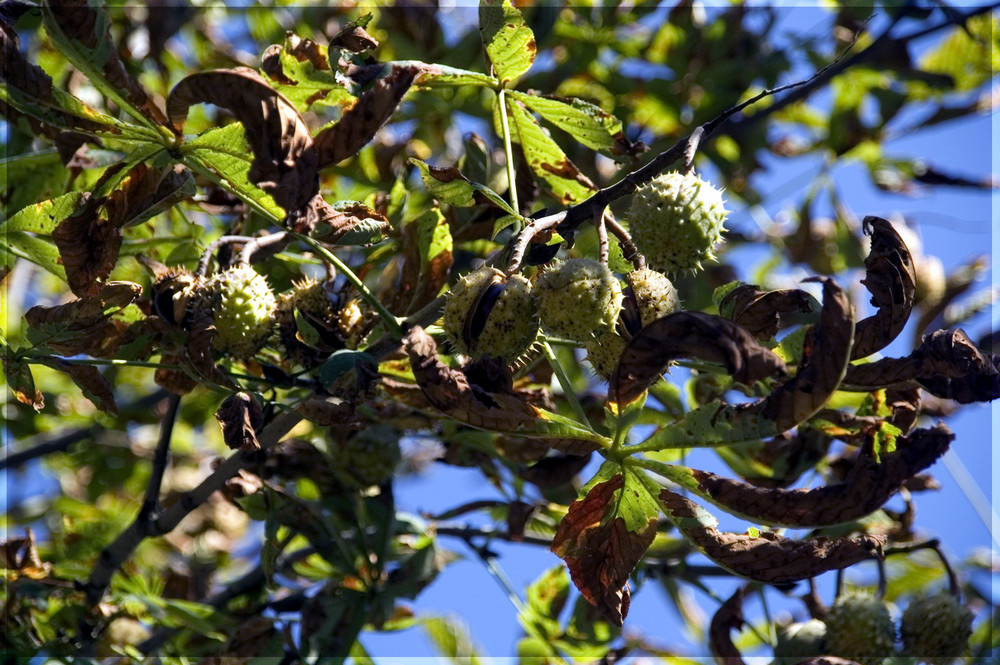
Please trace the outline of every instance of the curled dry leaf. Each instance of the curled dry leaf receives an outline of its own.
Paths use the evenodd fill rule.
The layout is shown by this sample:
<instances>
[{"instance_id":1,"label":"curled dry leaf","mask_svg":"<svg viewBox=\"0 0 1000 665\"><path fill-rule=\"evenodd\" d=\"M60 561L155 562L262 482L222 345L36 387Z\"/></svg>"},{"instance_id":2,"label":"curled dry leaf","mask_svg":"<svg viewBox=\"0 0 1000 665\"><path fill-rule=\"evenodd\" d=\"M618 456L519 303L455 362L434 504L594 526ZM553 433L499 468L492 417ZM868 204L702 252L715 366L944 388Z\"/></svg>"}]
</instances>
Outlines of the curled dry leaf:
<instances>
[{"instance_id":1,"label":"curled dry leaf","mask_svg":"<svg viewBox=\"0 0 1000 665\"><path fill-rule=\"evenodd\" d=\"M51 572L52 564L42 561L38 552L32 529L27 527L25 537L15 538L0 543L0 567L6 569L7 573L6 581L12 581L18 577L26 577L30 579L39 580L47 578Z\"/></svg>"},{"instance_id":2,"label":"curled dry leaf","mask_svg":"<svg viewBox=\"0 0 1000 665\"><path fill-rule=\"evenodd\" d=\"M871 251L865 261L866 277L862 282L872 295L871 303L879 309L875 314L857 323L852 359L864 358L884 348L892 342L904 328L912 310L916 285L916 275L913 259L903 240L888 221L874 216L864 217L863 224L864 231L871 234Z\"/></svg>"},{"instance_id":3,"label":"curled dry leaf","mask_svg":"<svg viewBox=\"0 0 1000 665\"><path fill-rule=\"evenodd\" d=\"M218 70L192 74L181 80L169 94L167 104L169 118L179 133L191 105L206 102L225 108L234 114L242 124L254 155L249 174L251 181L273 197L276 202L289 213L296 213L306 207L318 192L317 156L308 126L293 104L269 85L264 78L252 69L240 67L229 70Z\"/></svg>"},{"instance_id":4,"label":"curled dry leaf","mask_svg":"<svg viewBox=\"0 0 1000 665\"><path fill-rule=\"evenodd\" d=\"M548 456L521 470L520 474L523 479L541 488L551 488L560 486L572 480L589 462L591 455L556 454Z\"/></svg>"},{"instance_id":5,"label":"curled dry leaf","mask_svg":"<svg viewBox=\"0 0 1000 665\"><path fill-rule=\"evenodd\" d=\"M369 89L360 95L353 105L346 109L338 123L316 134L315 140L319 168L336 164L354 155L373 138L378 131L389 119L422 69L420 65L413 63L386 65Z\"/></svg>"},{"instance_id":6,"label":"curled dry leaf","mask_svg":"<svg viewBox=\"0 0 1000 665\"><path fill-rule=\"evenodd\" d=\"M879 463L870 450L863 451L842 482L811 489L798 489L762 488L704 471L690 470L697 485L697 492L725 510L741 515L763 524L788 527L814 527L834 525L858 519L878 509L912 477L933 464L948 448L955 435L945 426L940 424L933 428L916 430L909 436L898 439L895 452L882 455Z\"/></svg>"},{"instance_id":7,"label":"curled dry leaf","mask_svg":"<svg viewBox=\"0 0 1000 665\"><path fill-rule=\"evenodd\" d=\"M844 384L855 390L868 390L915 381L936 396L955 400L961 403L996 400L1000 397L1000 359L993 354L981 352L963 330L940 330L924 337L922 344L908 356L901 358L884 358L870 363L850 366L844 378Z\"/></svg>"},{"instance_id":8,"label":"curled dry leaf","mask_svg":"<svg viewBox=\"0 0 1000 665\"><path fill-rule=\"evenodd\" d=\"M354 407L349 401L334 397L325 398L319 397L310 397L296 407L296 413L313 423L323 426L340 425L340 426L354 424L357 419Z\"/></svg>"},{"instance_id":9,"label":"curled dry leaf","mask_svg":"<svg viewBox=\"0 0 1000 665\"><path fill-rule=\"evenodd\" d=\"M96 194L86 199L82 207L57 225L52 234L52 238L58 249L71 290L78 296L95 295L117 263L122 242L122 230L126 225L144 220L168 207L184 196L191 179L190 174L177 172L171 167L156 168L143 163L136 164L126 175L120 173L125 164L119 163L107 169L94 188L95 193L110 189L104 195Z\"/></svg>"},{"instance_id":10,"label":"curled dry leaf","mask_svg":"<svg viewBox=\"0 0 1000 665\"><path fill-rule=\"evenodd\" d=\"M628 611L630 595L627 583L628 577L654 539L656 531L655 515L649 517L643 525L641 517L632 520L631 529L619 506L619 501L625 503L628 497L615 498L617 495L636 490L625 488L624 476L619 473L608 480L594 485L583 499L574 501L557 529L551 548L554 553L565 561L574 583L585 598L599 609L606 619L620 627Z\"/></svg>"},{"instance_id":11,"label":"curled dry leaf","mask_svg":"<svg viewBox=\"0 0 1000 665\"><path fill-rule=\"evenodd\" d=\"M716 662L722 665L743 665L743 660L740 652L733 642L730 634L732 630L741 630L745 623L743 611L743 601L746 594L752 588L748 583L737 589L731 597L721 604L713 616L709 628L709 645Z\"/></svg>"},{"instance_id":12,"label":"curled dry leaf","mask_svg":"<svg viewBox=\"0 0 1000 665\"><path fill-rule=\"evenodd\" d=\"M515 394L506 392L491 392L470 382L465 373L447 367L437 356L437 344L421 327L413 327L403 340L403 348L409 356L414 375L421 390L431 404L456 419L476 427L502 431L511 431L523 426L530 426L538 415L536 409Z\"/></svg>"},{"instance_id":13,"label":"curled dry leaf","mask_svg":"<svg viewBox=\"0 0 1000 665\"><path fill-rule=\"evenodd\" d=\"M697 312L678 312L666 316L642 328L627 345L611 378L611 392L619 404L627 404L639 397L645 389L657 379L670 361L682 357L693 357L723 364L737 382L749 385L758 380L787 371L784 362L771 351L759 345L745 329L721 317Z\"/></svg>"},{"instance_id":14,"label":"curled dry leaf","mask_svg":"<svg viewBox=\"0 0 1000 665\"><path fill-rule=\"evenodd\" d=\"M47 28L60 47L67 47L75 56L74 63L83 68L96 67L97 73L113 86L115 92L144 116L158 125L166 125L167 121L162 111L138 82L131 75L120 58L110 32L111 22L104 8L93 7L85 0L58 0L58 2L44 2L44 9Z\"/></svg>"},{"instance_id":15,"label":"curled dry leaf","mask_svg":"<svg viewBox=\"0 0 1000 665\"><path fill-rule=\"evenodd\" d=\"M734 323L744 328L758 339L767 340L775 337L779 330L779 318L781 314L804 313L812 312L817 304L814 298L806 292L797 289L762 291L757 285L743 284L727 294L719 304L720 314Z\"/></svg>"},{"instance_id":16,"label":"curled dry leaf","mask_svg":"<svg viewBox=\"0 0 1000 665\"><path fill-rule=\"evenodd\" d=\"M260 444L257 438L257 432L263 424L263 413L260 405L254 396L246 392L237 392L226 398L216 412L215 416L221 427L225 443L230 449L259 450Z\"/></svg>"},{"instance_id":17,"label":"curled dry leaf","mask_svg":"<svg viewBox=\"0 0 1000 665\"><path fill-rule=\"evenodd\" d=\"M664 489L659 495L665 513L683 534L716 564L736 574L758 581L773 584L783 584L810 578L831 570L841 569L872 558L882 559L883 538L869 535L832 539L822 537L800 540L783 537L772 532L762 532L759 536L718 532L716 519L698 505L678 494Z\"/></svg>"},{"instance_id":18,"label":"curled dry leaf","mask_svg":"<svg viewBox=\"0 0 1000 665\"><path fill-rule=\"evenodd\" d=\"M183 395L193 390L198 384L196 380L189 373L179 369L173 369L161 367L154 372L154 380L156 384L173 394L178 395ZM165 354L161 356L161 363L166 364L176 364L180 362L180 358L175 355Z\"/></svg>"},{"instance_id":19,"label":"curled dry leaf","mask_svg":"<svg viewBox=\"0 0 1000 665\"><path fill-rule=\"evenodd\" d=\"M372 235L384 235L388 233L391 227L387 217L359 202L351 202L336 208L318 196L310 203L308 215L312 215L315 211L315 221L311 223L310 228L318 229L314 239L329 244L336 244L348 233L360 224L367 224L371 230Z\"/></svg>"},{"instance_id":20,"label":"curled dry leaf","mask_svg":"<svg viewBox=\"0 0 1000 665\"><path fill-rule=\"evenodd\" d=\"M760 405L760 414L766 419L775 423L779 431L786 431L812 416L828 401L839 385L849 361L853 341L854 325L851 307L846 295L834 281L826 278L823 282L823 303L819 325L812 330L805 343L803 361L796 375L769 395Z\"/></svg>"}]
</instances>

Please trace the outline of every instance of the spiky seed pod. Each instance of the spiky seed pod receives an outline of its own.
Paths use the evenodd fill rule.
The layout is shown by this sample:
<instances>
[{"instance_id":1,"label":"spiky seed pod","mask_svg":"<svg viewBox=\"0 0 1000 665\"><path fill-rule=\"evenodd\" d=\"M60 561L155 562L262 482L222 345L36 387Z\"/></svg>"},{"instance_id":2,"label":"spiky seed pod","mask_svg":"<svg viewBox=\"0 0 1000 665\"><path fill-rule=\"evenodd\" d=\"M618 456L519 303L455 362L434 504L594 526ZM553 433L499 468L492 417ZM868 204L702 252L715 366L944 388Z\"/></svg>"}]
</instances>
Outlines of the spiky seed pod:
<instances>
[{"instance_id":1,"label":"spiky seed pod","mask_svg":"<svg viewBox=\"0 0 1000 665\"><path fill-rule=\"evenodd\" d=\"M530 284L520 275L505 276L501 271L485 266L463 277L450 291L444 309L443 327L454 346L460 353L476 358L489 355L499 357L509 362L514 361L528 349L537 337L539 324L537 311Z\"/></svg>"},{"instance_id":2,"label":"spiky seed pod","mask_svg":"<svg viewBox=\"0 0 1000 665\"><path fill-rule=\"evenodd\" d=\"M818 619L812 619L808 621L781 626L777 629L777 641L774 648L774 656L778 659L787 658L791 662L797 662L801 659L822 655L826 648L826 625Z\"/></svg>"},{"instance_id":3,"label":"spiky seed pod","mask_svg":"<svg viewBox=\"0 0 1000 665\"><path fill-rule=\"evenodd\" d=\"M626 274L628 284L623 293L623 304L620 319L620 332L626 333L630 336L634 335L643 327L663 317L680 309L678 293L671 281L665 275L650 269L642 269Z\"/></svg>"},{"instance_id":4,"label":"spiky seed pod","mask_svg":"<svg viewBox=\"0 0 1000 665\"><path fill-rule=\"evenodd\" d=\"M861 592L850 592L841 596L831 608L825 621L827 628L827 652L831 655L849 659L864 665L878 665L886 658L893 655L896 635L895 625L888 608L882 600Z\"/></svg>"},{"instance_id":5,"label":"spiky seed pod","mask_svg":"<svg viewBox=\"0 0 1000 665\"><path fill-rule=\"evenodd\" d=\"M157 276L152 285L152 301L153 311L164 320L175 325L182 325L188 313L190 301L200 287L200 279L184 268L171 268Z\"/></svg>"},{"instance_id":6,"label":"spiky seed pod","mask_svg":"<svg viewBox=\"0 0 1000 665\"><path fill-rule=\"evenodd\" d=\"M903 613L901 621L901 634L904 654L918 659L930 665L946 665L965 654L972 631L973 614L950 593L942 592L928 596L921 596L912 600Z\"/></svg>"},{"instance_id":7,"label":"spiky seed pod","mask_svg":"<svg viewBox=\"0 0 1000 665\"><path fill-rule=\"evenodd\" d=\"M617 279L603 263L589 259L571 259L556 265L539 277L533 289L537 303L542 326L554 335L584 343L613 328L621 311L622 293Z\"/></svg>"},{"instance_id":8,"label":"spiky seed pod","mask_svg":"<svg viewBox=\"0 0 1000 665\"><path fill-rule=\"evenodd\" d=\"M212 312L217 334L213 342L213 348L228 353L237 358L245 359L253 356L266 341L274 324L277 301L264 277L248 266L235 266L212 276L205 284L199 296L201 301L200 306L208 308Z\"/></svg>"},{"instance_id":9,"label":"spiky seed pod","mask_svg":"<svg viewBox=\"0 0 1000 665\"><path fill-rule=\"evenodd\" d=\"M720 241L727 213L721 191L694 175L671 172L659 176L639 189L633 196L629 216L629 228L635 243L652 268L668 274L700 269L702 260L714 259L713 248Z\"/></svg>"},{"instance_id":10,"label":"spiky seed pod","mask_svg":"<svg viewBox=\"0 0 1000 665\"><path fill-rule=\"evenodd\" d=\"M610 379L619 360L626 347L626 340L615 331L608 331L585 343L585 348L587 352L586 358L598 375L606 380Z\"/></svg>"},{"instance_id":11,"label":"spiky seed pod","mask_svg":"<svg viewBox=\"0 0 1000 665\"><path fill-rule=\"evenodd\" d=\"M374 424L344 437L338 436L339 432L332 432L329 450L337 477L348 487L362 488L383 483L391 478L401 459L398 431L389 425Z\"/></svg>"}]
</instances>

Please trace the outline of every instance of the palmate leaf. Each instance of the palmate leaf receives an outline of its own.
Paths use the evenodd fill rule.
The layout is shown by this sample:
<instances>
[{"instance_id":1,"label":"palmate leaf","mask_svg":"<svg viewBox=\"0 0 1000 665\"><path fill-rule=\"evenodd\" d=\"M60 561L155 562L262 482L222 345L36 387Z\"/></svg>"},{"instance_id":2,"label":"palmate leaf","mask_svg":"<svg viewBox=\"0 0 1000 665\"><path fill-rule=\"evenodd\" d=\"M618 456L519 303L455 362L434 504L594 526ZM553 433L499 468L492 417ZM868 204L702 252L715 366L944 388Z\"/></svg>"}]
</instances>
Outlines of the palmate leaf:
<instances>
[{"instance_id":1,"label":"palmate leaf","mask_svg":"<svg viewBox=\"0 0 1000 665\"><path fill-rule=\"evenodd\" d=\"M656 500L650 495L644 473L607 461L584 490L586 495L571 504L554 537L551 550L566 562L573 581L584 597L592 604L614 625L621 626L628 611L629 602L628 577L652 542L656 532L656 520L659 510Z\"/></svg>"},{"instance_id":2,"label":"palmate leaf","mask_svg":"<svg viewBox=\"0 0 1000 665\"><path fill-rule=\"evenodd\" d=\"M170 92L167 102L168 115L177 132L182 128L191 105L209 103L228 109L240 121L252 150L252 159L247 175L248 180L271 195L275 202L291 214L304 209L318 192L318 157L308 125L291 102L272 88L262 76L252 69L239 67L233 69L202 72L186 76Z\"/></svg>"},{"instance_id":3,"label":"palmate leaf","mask_svg":"<svg viewBox=\"0 0 1000 665\"><path fill-rule=\"evenodd\" d=\"M585 146L608 155L630 154L633 150L632 144L625 138L621 121L594 104L575 98L562 99L529 94L512 90L507 93L538 114L546 121L568 133Z\"/></svg>"},{"instance_id":4,"label":"palmate leaf","mask_svg":"<svg viewBox=\"0 0 1000 665\"><path fill-rule=\"evenodd\" d=\"M537 178L543 182L552 193L564 203L577 203L586 199L597 189L594 185L565 154L559 146L545 131L523 106L510 100L507 104L508 115L512 126L511 139L520 144L528 165Z\"/></svg>"},{"instance_id":5,"label":"palmate leaf","mask_svg":"<svg viewBox=\"0 0 1000 665\"><path fill-rule=\"evenodd\" d=\"M488 59L497 77L504 87L527 72L534 61L537 49L533 32L525 23L520 11L508 0L484 0L480 3L479 14L480 30L485 46Z\"/></svg>"}]
</instances>

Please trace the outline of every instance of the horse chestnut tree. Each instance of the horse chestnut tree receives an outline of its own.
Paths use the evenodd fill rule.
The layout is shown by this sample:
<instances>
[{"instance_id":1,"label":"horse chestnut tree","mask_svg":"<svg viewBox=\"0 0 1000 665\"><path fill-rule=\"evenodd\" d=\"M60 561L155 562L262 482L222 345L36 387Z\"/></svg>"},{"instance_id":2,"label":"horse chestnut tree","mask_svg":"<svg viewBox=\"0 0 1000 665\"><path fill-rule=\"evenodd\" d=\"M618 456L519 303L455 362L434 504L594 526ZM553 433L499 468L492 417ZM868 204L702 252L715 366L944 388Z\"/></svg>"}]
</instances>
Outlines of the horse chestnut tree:
<instances>
[{"instance_id":1,"label":"horse chestnut tree","mask_svg":"<svg viewBox=\"0 0 1000 665\"><path fill-rule=\"evenodd\" d=\"M1000 32L990 9L921 1L864 8L836 1L803 17L756 5L516 6L509 0L484 0L477 9L422 4L223 7L8 1L0 3L0 109L6 131L0 247L6 487L2 647L9 655L56 660L155 656L168 663L222 658L368 662L399 638L398 654L432 647L448 658L472 658L485 638L492 652L545 662L612 662L629 655L741 663L746 656L790 662L935 663L991 655L990 561L955 550L951 528L975 529L974 510L955 506L945 521L924 510L962 460L989 448L961 427L969 406L1000 397L995 336L976 337L996 291L976 288L986 262L940 260L914 229L939 190L963 191L962 216L991 179L949 165L950 153L979 169L973 142L945 155L902 156L888 139L969 121L989 105ZM483 564L484 589L454 584L452 565L461 555ZM470 615L472 635L450 613L486 609L489 625ZM447 589L453 607L428 606L429 589ZM931 194L903 216L905 195ZM947 639L926 629L931 620L950 627ZM546 560L535 570L526 550Z\"/></svg>"}]
</instances>

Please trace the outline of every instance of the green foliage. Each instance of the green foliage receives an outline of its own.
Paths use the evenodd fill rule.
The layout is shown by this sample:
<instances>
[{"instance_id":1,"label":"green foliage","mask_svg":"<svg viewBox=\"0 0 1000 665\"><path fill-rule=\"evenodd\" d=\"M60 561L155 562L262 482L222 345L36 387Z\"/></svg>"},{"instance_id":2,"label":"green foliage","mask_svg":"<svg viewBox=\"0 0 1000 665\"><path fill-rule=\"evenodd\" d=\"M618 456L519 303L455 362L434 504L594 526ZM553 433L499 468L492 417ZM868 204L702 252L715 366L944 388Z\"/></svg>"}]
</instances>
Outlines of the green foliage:
<instances>
[{"instance_id":1,"label":"green foliage","mask_svg":"<svg viewBox=\"0 0 1000 665\"><path fill-rule=\"evenodd\" d=\"M89 1L0 6L1 109L8 132L0 198L0 280L5 280L0 351L7 388L5 470L38 457L58 486L9 509L1 552L5 576L3 649L17 657L162 656L166 661L293 656L370 662L368 635L420 627L443 658L474 663L484 656L465 626L415 603L458 556L448 548L464 540L511 597L525 635L512 648L522 659L546 663L614 661L631 652L685 662L628 624L631 593L659 574L671 605L720 660L765 651L759 638L730 639L730 627L778 630L768 614L743 621L745 588L720 605L706 635L688 590L715 592L713 575L756 579L763 608L788 585L887 555L889 600L919 598L944 577L937 543L886 502L934 486L926 472L954 443L948 427L928 423L943 407L997 399L996 357L959 330L932 330L942 311L954 326L983 306L950 307L979 273L975 262L949 277L932 299L917 297L927 256L885 219L855 220L851 197L833 186L833 169L856 159L881 189L907 194L920 185L981 186L972 178L941 173L924 159L888 155L884 139L974 113L998 63L995 14L908 5L883 39L862 33L846 61L840 52L864 18L848 6L816 10L828 29L793 38L781 33L776 9L738 6L533 6L484 0L467 25L432 6L379 7L364 15L353 6L107 7ZM785 216L759 236L731 227L703 268L677 277L670 307L649 316L632 280L653 256L618 220L631 193L668 169L700 171L736 210L761 203L762 164L805 154L822 170ZM505 281L550 286L560 264L600 267L608 307L593 312L564 285L549 289L541 317L575 323L517 343L516 352L465 356L440 323L445 296L486 262L500 278L471 294L455 338L482 336ZM447 495L456 505L438 516L412 514L395 500L394 482L429 465L426 442L435 443L434 462L473 469L501 499ZM512 586L489 542L496 539L546 545L562 560L522 591ZM969 646L973 656L986 655L986 599L965 564L954 583L980 607ZM809 69L832 64L831 77L766 95L734 117L737 103ZM264 308L252 340L234 349L226 312ZM597 329L617 341L596 379L581 360ZM213 289L217 276L247 270L260 281L253 303L241 289ZM722 474L687 466L691 447L717 450ZM899 355L893 345L910 321L927 336ZM752 525L725 533L705 503ZM787 282L823 274L822 301ZM934 33L938 40L911 62L910 42ZM847 295L862 277L872 307ZM780 535L759 524L816 530ZM651 224L655 243L678 240ZM679 364L690 373L687 383L668 374ZM524 322L500 321L498 336ZM454 521L477 510L485 521Z\"/></svg>"}]
</instances>

